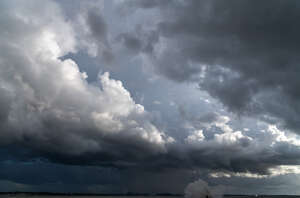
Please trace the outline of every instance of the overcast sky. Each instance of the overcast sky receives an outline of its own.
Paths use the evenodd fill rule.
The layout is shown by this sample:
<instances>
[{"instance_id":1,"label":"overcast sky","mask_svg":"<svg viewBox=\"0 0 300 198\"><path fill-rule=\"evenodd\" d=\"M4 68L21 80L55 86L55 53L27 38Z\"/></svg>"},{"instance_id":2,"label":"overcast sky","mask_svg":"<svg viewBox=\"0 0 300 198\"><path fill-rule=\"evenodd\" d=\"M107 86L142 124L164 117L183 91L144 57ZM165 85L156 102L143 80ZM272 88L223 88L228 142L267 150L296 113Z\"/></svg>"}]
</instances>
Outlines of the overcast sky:
<instances>
[{"instance_id":1,"label":"overcast sky","mask_svg":"<svg viewBox=\"0 0 300 198\"><path fill-rule=\"evenodd\" d=\"M186 185L201 178L212 186L221 186L226 193L300 194L300 42L300 2L296 0L255 1L251 0L165 0L51 0L1 0L0 5L0 191L41 191L64 192L119 193L133 192L146 193L183 193Z\"/></svg>"}]
</instances>

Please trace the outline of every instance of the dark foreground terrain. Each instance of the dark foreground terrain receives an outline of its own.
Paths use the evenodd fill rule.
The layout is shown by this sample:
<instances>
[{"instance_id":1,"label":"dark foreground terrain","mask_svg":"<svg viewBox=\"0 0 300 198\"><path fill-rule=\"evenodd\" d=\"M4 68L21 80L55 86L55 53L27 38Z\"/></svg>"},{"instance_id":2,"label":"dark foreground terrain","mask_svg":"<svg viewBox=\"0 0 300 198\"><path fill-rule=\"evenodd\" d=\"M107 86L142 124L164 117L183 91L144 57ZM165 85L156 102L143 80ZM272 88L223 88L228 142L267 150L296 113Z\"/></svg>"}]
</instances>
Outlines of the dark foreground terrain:
<instances>
[{"instance_id":1,"label":"dark foreground terrain","mask_svg":"<svg viewBox=\"0 0 300 198\"><path fill-rule=\"evenodd\" d=\"M17 192L0 192L0 198L56 198L63 197L84 198L94 198L98 197L105 198L177 198L182 198L185 196L178 194L159 194L155 195L149 194L125 194L127 195L121 194L117 194L113 195L109 194L88 194L66 193L37 193L25 192L27 193L21 192L23 193ZM247 195L225 195L222 197L227 198L300 198L300 195Z\"/></svg>"}]
</instances>

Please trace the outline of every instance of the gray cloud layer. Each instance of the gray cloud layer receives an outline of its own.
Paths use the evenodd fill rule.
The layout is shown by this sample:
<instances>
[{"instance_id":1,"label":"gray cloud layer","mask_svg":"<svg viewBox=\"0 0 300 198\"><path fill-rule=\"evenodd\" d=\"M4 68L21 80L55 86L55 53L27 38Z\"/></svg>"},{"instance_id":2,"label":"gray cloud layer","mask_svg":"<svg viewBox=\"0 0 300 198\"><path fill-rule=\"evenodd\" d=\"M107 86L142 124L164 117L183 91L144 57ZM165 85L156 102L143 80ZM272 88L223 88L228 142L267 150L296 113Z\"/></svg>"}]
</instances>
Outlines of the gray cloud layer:
<instances>
[{"instance_id":1,"label":"gray cloud layer","mask_svg":"<svg viewBox=\"0 0 300 198\"><path fill-rule=\"evenodd\" d=\"M282 128L274 124L274 118L283 121L284 125L298 133L299 102L297 70L298 7L296 1L277 1L257 4L253 1L195 1L176 1L127 1L122 5L139 10L138 8L154 10L159 9L160 14L154 26L139 24L130 31L119 32L114 39L110 34L110 28L101 9L90 5L80 10L72 21L66 20L64 11L55 3L51 1L18 3L14 1L1 1L1 23L0 37L1 50L0 61L0 160L4 162L11 161L29 161L38 159L65 164L115 167L126 172L127 178L134 174L138 179L145 175L153 175L153 181L158 180L157 174L183 174L192 175L191 172L200 170L210 178L246 177L259 178L295 173L300 173L299 168L291 169L290 166L299 165L300 154L299 149L300 142L294 134L285 133ZM63 57L71 53L75 54L79 51L86 51L89 56L96 57L108 63L118 58L117 53L121 44L132 53L147 55L143 60L151 63L155 71L177 82L191 82L199 84L200 88L221 101L230 111L261 116L261 122L249 125L250 129L244 130L234 126L234 121L228 112L214 111L195 116L182 106L178 106L179 120L163 128L160 124L168 121L161 117L154 119L153 112L145 110L143 105L137 104L121 81L112 79L108 72L100 73L98 80L93 84L89 84L86 73L82 72L75 61ZM22 183L22 178L7 175L0 172L0 176ZM172 127L181 132L179 138L172 133ZM98 180L89 182L95 184Z\"/></svg>"},{"instance_id":2,"label":"gray cloud layer","mask_svg":"<svg viewBox=\"0 0 300 198\"><path fill-rule=\"evenodd\" d=\"M219 99L231 111L256 115L260 114L269 116L268 120L272 122L272 117L281 119L284 125L298 133L300 127L298 119L300 110L299 102L299 82L298 77L299 69L298 65L299 61L298 55L299 51L299 1L288 1L258 2L249 0L239 1L196 1L174 1L167 3L163 1L153 1L150 5L143 1L131 1L125 3L132 7L144 9L148 8L160 10L161 16L154 27L159 35L159 43L155 43L157 50L149 56L157 72L175 81L189 81L198 82L200 89L207 91L212 96ZM145 41L141 38L141 42Z\"/></svg>"}]
</instances>

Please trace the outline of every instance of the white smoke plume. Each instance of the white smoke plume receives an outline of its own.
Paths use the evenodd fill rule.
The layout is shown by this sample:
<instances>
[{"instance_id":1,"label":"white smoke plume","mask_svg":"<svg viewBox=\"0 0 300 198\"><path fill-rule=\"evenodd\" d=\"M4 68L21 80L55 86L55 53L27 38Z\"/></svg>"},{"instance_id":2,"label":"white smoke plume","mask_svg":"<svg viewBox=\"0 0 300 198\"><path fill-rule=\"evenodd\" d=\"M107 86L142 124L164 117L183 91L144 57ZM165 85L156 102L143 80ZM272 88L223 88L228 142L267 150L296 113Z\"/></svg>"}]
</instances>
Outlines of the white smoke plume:
<instances>
[{"instance_id":1,"label":"white smoke plume","mask_svg":"<svg viewBox=\"0 0 300 198\"><path fill-rule=\"evenodd\" d=\"M198 179L198 180L188 184L184 191L185 195L185 198L219 198L223 197L221 192L224 191L221 189L223 188L219 186L211 187L204 181L200 179Z\"/></svg>"}]
</instances>

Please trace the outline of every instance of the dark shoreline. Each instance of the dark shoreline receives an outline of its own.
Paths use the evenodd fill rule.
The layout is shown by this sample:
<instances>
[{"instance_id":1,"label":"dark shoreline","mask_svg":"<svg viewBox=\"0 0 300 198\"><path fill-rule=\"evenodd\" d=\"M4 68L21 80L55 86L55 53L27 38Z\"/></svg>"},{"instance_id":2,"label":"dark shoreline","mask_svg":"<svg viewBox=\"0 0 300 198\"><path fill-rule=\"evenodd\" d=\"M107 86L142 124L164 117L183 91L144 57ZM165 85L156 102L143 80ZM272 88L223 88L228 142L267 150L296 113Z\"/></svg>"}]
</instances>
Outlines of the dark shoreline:
<instances>
[{"instance_id":1,"label":"dark shoreline","mask_svg":"<svg viewBox=\"0 0 300 198\"><path fill-rule=\"evenodd\" d=\"M138 196L150 196L152 197L157 196L161 196L180 197L184 197L184 195L182 194L161 193L154 194L142 193L130 193L116 194L96 193L61 193L43 192L0 192L0 195L6 195L13 196L17 195L34 196L133 196L131 197ZM250 198L254 197L265 198L289 198L300 198L300 195L244 195L230 194L226 194L222 196L224 197L239 198Z\"/></svg>"},{"instance_id":2,"label":"dark shoreline","mask_svg":"<svg viewBox=\"0 0 300 198\"><path fill-rule=\"evenodd\" d=\"M42 195L61 196L172 196L176 197L183 196L183 194L179 194L163 193L152 194L144 193L125 193L115 194L97 193L61 193L43 192L0 192L0 195L38 195Z\"/></svg>"}]
</instances>

